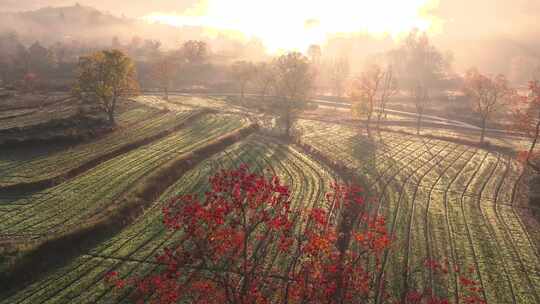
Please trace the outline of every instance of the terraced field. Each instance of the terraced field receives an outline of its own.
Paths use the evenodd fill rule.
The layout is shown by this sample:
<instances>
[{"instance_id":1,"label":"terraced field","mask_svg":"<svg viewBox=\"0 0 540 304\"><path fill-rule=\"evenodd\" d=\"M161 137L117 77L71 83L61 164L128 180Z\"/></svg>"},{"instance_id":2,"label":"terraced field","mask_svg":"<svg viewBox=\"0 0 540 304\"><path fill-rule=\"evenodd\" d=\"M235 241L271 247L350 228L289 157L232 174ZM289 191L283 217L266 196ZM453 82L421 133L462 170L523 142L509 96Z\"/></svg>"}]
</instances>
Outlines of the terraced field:
<instances>
[{"instance_id":1,"label":"terraced field","mask_svg":"<svg viewBox=\"0 0 540 304\"><path fill-rule=\"evenodd\" d=\"M540 303L540 254L538 250L539 231L528 230L520 216L521 201L518 191L521 186L520 165L509 156L454 143L394 133L381 132L370 139L358 135L358 131L343 125L301 120L297 126L303 135L300 140L321 152L328 158L352 168L368 183L377 202L373 211L385 216L395 241L392 248L384 256L383 264L387 277L393 278L391 287L398 291L411 284L438 289L439 293L446 293L453 302L464 293L455 274L440 276L422 266L426 260L448 261L451 266L469 272L481 285L486 303ZM176 242L181 232L171 233L165 230L161 221L161 207L164 200L178 193L204 193L209 175L221 168L230 168L245 163L258 170L272 170L292 187L294 207L300 217L306 209L322 202L330 182L336 179L336 174L293 147L261 135L252 135L206 160L182 176L156 203L131 225L102 243L47 274L37 282L4 299L0 299L0 304L15 303L129 303L130 290L114 291L102 283L105 273L115 270L126 276L148 274L158 267L153 258L159 250ZM247 123L240 116L209 114L166 137L102 163L86 173L47 190L18 197L0 197L0 241L24 242L67 231L103 211L151 172L175 157L203 146L213 139L239 128ZM126 143L158 133L184 121L199 107L225 110L221 104L199 98L175 97L168 103L157 97L144 96L142 101L156 109L138 108L125 112L119 120L128 127L94 142L78 146L70 151L38 152L23 159L15 153L0 155L0 185L30 181L64 171L115 149ZM174 111L165 114L157 110L164 107Z\"/></svg>"},{"instance_id":2,"label":"terraced field","mask_svg":"<svg viewBox=\"0 0 540 304\"><path fill-rule=\"evenodd\" d=\"M172 233L164 229L161 220L161 203L157 203L133 224L117 235L75 259L67 265L51 273L33 285L1 302L6 304L43 303L129 303L129 290L117 293L104 285L102 281L106 273L114 270L126 275L140 275L148 273L156 269L153 258L160 249L173 244L179 237L180 232ZM242 163L248 164L252 169L263 170L270 169L292 187L294 207L300 215L304 209L323 202L325 193L329 191L328 186L336 177L330 170L313 161L293 148L282 145L268 138L253 135L200 164L194 169L188 172L161 197L160 202L177 193L204 193L208 184L208 177L219 169L235 167Z\"/></svg>"},{"instance_id":3,"label":"terraced field","mask_svg":"<svg viewBox=\"0 0 540 304\"><path fill-rule=\"evenodd\" d=\"M7 147L0 149L0 187L10 186L16 184L33 182L57 176L79 166L123 147L128 144L151 137L168 130L173 129L181 124L188 118L198 112L187 110L183 112L165 113L153 108L141 106L132 106L130 109L120 114L117 119L118 126L116 130L98 139L66 149L59 149L55 152L55 147L31 150Z\"/></svg>"},{"instance_id":4,"label":"terraced field","mask_svg":"<svg viewBox=\"0 0 540 304\"><path fill-rule=\"evenodd\" d=\"M1 132L11 129L19 129L45 123L51 120L60 120L69 118L77 114L78 110L78 106L73 98L69 98L52 105L41 108L4 111L0 111L0 132Z\"/></svg>"},{"instance_id":5,"label":"terraced field","mask_svg":"<svg viewBox=\"0 0 540 304\"><path fill-rule=\"evenodd\" d=\"M329 156L357 169L360 174L367 174L382 206L379 211L390 219L390 228L397 240L391 253L385 256L385 271L394 278L401 277L394 287L399 288L413 280L412 273L422 269L423 262L427 259L448 260L450 264L465 270L471 267L477 274L476 279L481 282L484 296L488 303L540 303L540 258L536 242L539 231L527 231L516 210L517 204L514 193L519 184L519 166L513 159L499 154L442 141L429 140L398 134L382 133L370 141L360 138L355 130L342 126L303 120L299 127L304 133L302 140ZM427 287L443 286L451 297L462 292L458 287L456 276L439 277L425 270L421 276L415 275L416 283Z\"/></svg>"},{"instance_id":6,"label":"terraced field","mask_svg":"<svg viewBox=\"0 0 540 304\"><path fill-rule=\"evenodd\" d=\"M19 198L8 198L0 199L0 239L13 241L34 239L65 231L74 228L86 219L115 203L116 199L131 188L138 181L147 174L161 165L181 154L191 151L220 136L243 126L245 122L238 118L225 115L206 115L185 128L150 145L144 146L98 165L90 171L50 189Z\"/></svg>"}]
</instances>

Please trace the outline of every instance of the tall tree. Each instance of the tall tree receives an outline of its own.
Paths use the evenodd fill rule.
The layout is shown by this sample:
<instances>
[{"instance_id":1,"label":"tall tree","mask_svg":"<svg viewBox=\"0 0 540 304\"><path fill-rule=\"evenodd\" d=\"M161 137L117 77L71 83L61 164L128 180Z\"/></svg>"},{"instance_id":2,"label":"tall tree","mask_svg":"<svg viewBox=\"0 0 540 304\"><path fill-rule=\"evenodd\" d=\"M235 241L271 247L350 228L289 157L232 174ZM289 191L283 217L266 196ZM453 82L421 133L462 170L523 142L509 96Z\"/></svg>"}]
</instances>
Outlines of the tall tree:
<instances>
[{"instance_id":1,"label":"tall tree","mask_svg":"<svg viewBox=\"0 0 540 304\"><path fill-rule=\"evenodd\" d=\"M398 93L398 85L394 73L392 66L388 66L383 72L383 76L380 88L379 96L377 102L377 128L380 128L380 123L383 118L386 119L387 115L386 111L387 109L387 105L390 99Z\"/></svg>"},{"instance_id":2,"label":"tall tree","mask_svg":"<svg viewBox=\"0 0 540 304\"><path fill-rule=\"evenodd\" d=\"M164 54L156 58L151 67L150 74L152 78L163 91L165 100L169 100L169 90L172 82L179 68L179 64L173 56Z\"/></svg>"},{"instance_id":3,"label":"tall tree","mask_svg":"<svg viewBox=\"0 0 540 304\"><path fill-rule=\"evenodd\" d=\"M419 32L418 30L413 30L409 34L400 47L396 50L390 52L391 59L397 68L398 76L402 85L414 102L417 116L417 134L419 134L422 119L425 110L430 100L430 91L434 89L446 76L451 67L451 56L446 56L432 44L426 33Z\"/></svg>"},{"instance_id":4,"label":"tall tree","mask_svg":"<svg viewBox=\"0 0 540 304\"><path fill-rule=\"evenodd\" d=\"M482 74L475 69L471 69L466 73L465 80L465 85L464 90L472 103L474 111L479 115L481 122L481 128L480 143L484 142L486 128L487 124L500 109L507 100L515 95L515 91L510 88L507 80L504 75L498 75L494 77L490 77Z\"/></svg>"},{"instance_id":5,"label":"tall tree","mask_svg":"<svg viewBox=\"0 0 540 304\"><path fill-rule=\"evenodd\" d=\"M231 68L233 77L235 78L239 85L241 97L243 100L245 96L245 91L249 82L253 81L255 76L257 72L255 65L251 62L243 61L238 61L233 64Z\"/></svg>"},{"instance_id":6,"label":"tall tree","mask_svg":"<svg viewBox=\"0 0 540 304\"><path fill-rule=\"evenodd\" d=\"M275 89L277 98L276 103L277 110L281 118L285 125L285 134L288 138L291 134L291 129L297 113L303 109L312 93L314 82L314 76L308 58L297 52L293 52L281 56L275 59L273 63L275 70Z\"/></svg>"},{"instance_id":7,"label":"tall tree","mask_svg":"<svg viewBox=\"0 0 540 304\"><path fill-rule=\"evenodd\" d=\"M92 54L88 56L81 57L79 61L77 82L74 87L74 94L83 100L87 102L97 103L107 115L110 123L114 125L114 116L118 100L122 98L137 95L139 87L137 82L135 66L131 59L119 50L104 50Z\"/></svg>"}]
</instances>

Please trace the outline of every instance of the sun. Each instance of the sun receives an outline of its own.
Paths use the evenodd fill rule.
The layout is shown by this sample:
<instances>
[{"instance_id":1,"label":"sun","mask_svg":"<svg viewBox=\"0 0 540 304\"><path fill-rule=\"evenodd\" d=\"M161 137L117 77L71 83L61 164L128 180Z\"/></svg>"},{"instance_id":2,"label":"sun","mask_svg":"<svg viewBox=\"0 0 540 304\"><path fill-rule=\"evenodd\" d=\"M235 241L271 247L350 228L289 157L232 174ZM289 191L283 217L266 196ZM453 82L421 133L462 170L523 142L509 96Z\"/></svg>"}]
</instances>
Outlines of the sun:
<instances>
[{"instance_id":1,"label":"sun","mask_svg":"<svg viewBox=\"0 0 540 304\"><path fill-rule=\"evenodd\" d=\"M312 44L323 44L330 35L337 34L348 34L363 32L375 35L390 35L395 37L412 29L417 28L423 31L433 30L437 25L437 21L429 12L438 5L438 0L335 0L331 1L297 0L293 1L287 0L207 0L180 15L155 12L144 17L145 21L163 23L176 26L190 25L195 26L203 26L211 32L240 33L247 39L255 37L261 39L270 53L286 50L297 50L304 51Z\"/></svg>"}]
</instances>

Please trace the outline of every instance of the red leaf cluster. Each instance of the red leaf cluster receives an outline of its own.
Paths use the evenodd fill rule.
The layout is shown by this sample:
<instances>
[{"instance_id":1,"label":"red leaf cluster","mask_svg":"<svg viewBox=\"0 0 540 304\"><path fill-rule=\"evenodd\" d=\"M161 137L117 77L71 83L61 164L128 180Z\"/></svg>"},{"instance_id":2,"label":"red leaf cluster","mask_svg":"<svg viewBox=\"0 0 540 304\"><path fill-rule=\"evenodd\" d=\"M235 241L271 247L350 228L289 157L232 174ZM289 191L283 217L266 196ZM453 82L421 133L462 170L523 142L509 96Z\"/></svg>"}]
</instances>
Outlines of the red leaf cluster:
<instances>
[{"instance_id":1,"label":"red leaf cluster","mask_svg":"<svg viewBox=\"0 0 540 304\"><path fill-rule=\"evenodd\" d=\"M326 195L327 202L309 210L291 210L290 189L275 176L268 177L250 172L245 165L236 170L222 171L210 178L210 189L202 199L195 195L185 195L173 198L163 207L163 222L168 229L181 236L175 244L164 250L156 258L161 267L157 273L141 278L120 279L118 273L110 272L104 281L118 288L132 286L137 289L139 299L149 299L156 303L361 303L372 300L386 290L379 281L383 254L388 250L392 241L387 231L385 219L373 213L370 201L365 199L362 187L334 184L332 193ZM448 303L435 297L430 293L412 291L395 303ZM460 283L469 288L477 288L477 284L463 276ZM426 266L438 270L437 262L429 262ZM385 299L392 299L391 295L384 295Z\"/></svg>"}]
</instances>

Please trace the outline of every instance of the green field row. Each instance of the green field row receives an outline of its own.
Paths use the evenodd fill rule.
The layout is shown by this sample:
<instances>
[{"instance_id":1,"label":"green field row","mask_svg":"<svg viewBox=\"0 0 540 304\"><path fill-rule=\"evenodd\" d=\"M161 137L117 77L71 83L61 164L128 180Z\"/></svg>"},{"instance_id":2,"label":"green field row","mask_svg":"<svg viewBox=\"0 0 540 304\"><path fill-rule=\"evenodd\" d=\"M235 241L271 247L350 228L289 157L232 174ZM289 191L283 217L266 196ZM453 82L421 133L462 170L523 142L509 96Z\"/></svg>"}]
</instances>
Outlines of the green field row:
<instances>
[{"instance_id":1,"label":"green field row","mask_svg":"<svg viewBox=\"0 0 540 304\"><path fill-rule=\"evenodd\" d=\"M128 191L142 178L168 161L182 154L202 146L207 142L243 126L245 122L241 119L225 115L206 115L185 128L150 145L144 146L105 162L99 165L90 171L55 187L20 198L11 200L7 199L0 200L0 235L2 239L24 240L49 236L77 227L80 223L115 203L121 195Z\"/></svg>"},{"instance_id":2,"label":"green field row","mask_svg":"<svg viewBox=\"0 0 540 304\"><path fill-rule=\"evenodd\" d=\"M452 298L463 293L454 276L442 277L424 270L422 265L426 259L448 260L451 265L464 269L473 268L484 290L483 295L488 303L540 303L540 272L538 268L540 257L532 235L539 232L527 230L516 210L517 206L513 196L520 174L520 168L516 161L506 156L452 143L399 134L379 133L369 140L359 135L357 130L339 125L309 121L301 121L299 127L303 132L302 140L338 161L342 161L363 175L371 182L381 204L380 212L390 219L389 227L397 239L385 262L385 269L390 277L404 279L395 281L394 288L403 288L406 282L426 287L442 286L441 292Z\"/></svg>"},{"instance_id":3,"label":"green field row","mask_svg":"<svg viewBox=\"0 0 540 304\"><path fill-rule=\"evenodd\" d=\"M136 106L120 114L117 119L118 127L113 132L95 140L70 147L61 147L64 149L45 149L22 148L12 149L6 148L1 150L0 163L0 186L8 186L19 183L26 183L45 179L57 176L101 156L119 149L127 144L147 138L173 128L179 125L196 112L192 111L169 113L161 113L156 109L144 106Z\"/></svg>"},{"instance_id":4,"label":"green field row","mask_svg":"<svg viewBox=\"0 0 540 304\"><path fill-rule=\"evenodd\" d=\"M66 266L51 273L41 280L0 303L118 303L129 302L129 290L118 292L103 284L104 275L110 271L119 271L123 276L143 275L155 270L157 266L152 263L159 250L176 242L181 232L172 233L165 230L162 223L160 203L157 203L133 224L114 237L75 259ZM253 135L245 140L232 146L200 164L194 169L188 172L162 195L160 202L176 194L198 193L202 195L207 189L209 176L221 169L237 167L241 164L248 164L252 170L262 172L268 169L273 171L285 183L291 187L293 207L300 215L304 209L317 205L322 206L324 202L324 194L330 190L329 185L337 178L330 170L310 159L293 148L280 144L269 138Z\"/></svg>"}]
</instances>

